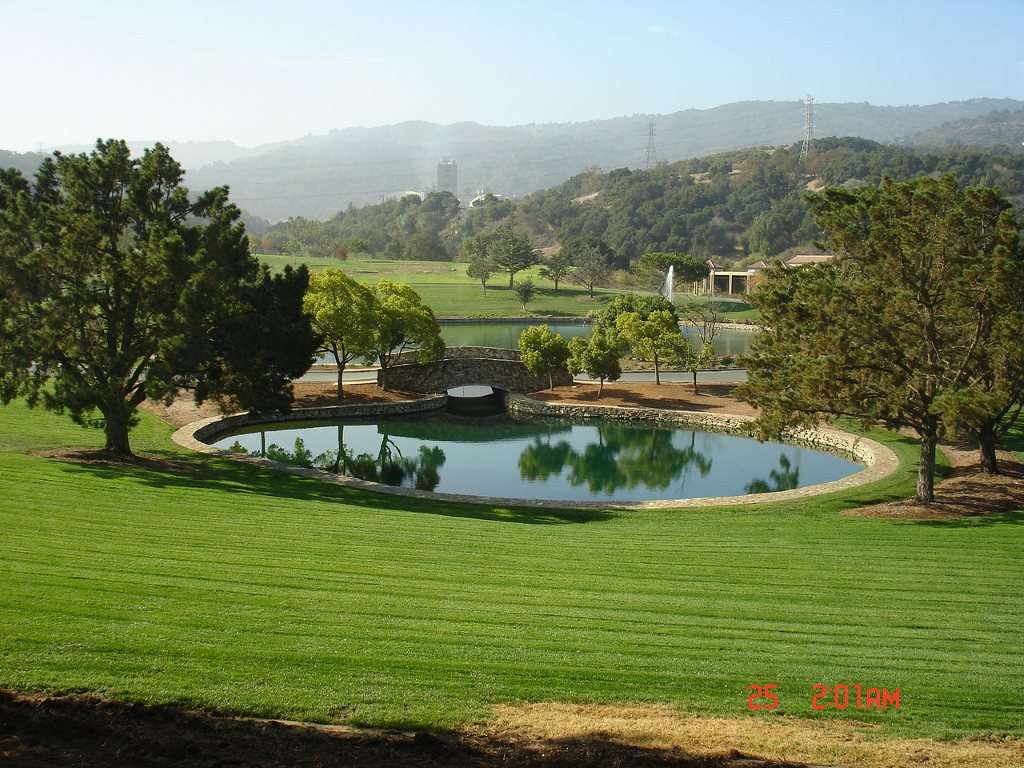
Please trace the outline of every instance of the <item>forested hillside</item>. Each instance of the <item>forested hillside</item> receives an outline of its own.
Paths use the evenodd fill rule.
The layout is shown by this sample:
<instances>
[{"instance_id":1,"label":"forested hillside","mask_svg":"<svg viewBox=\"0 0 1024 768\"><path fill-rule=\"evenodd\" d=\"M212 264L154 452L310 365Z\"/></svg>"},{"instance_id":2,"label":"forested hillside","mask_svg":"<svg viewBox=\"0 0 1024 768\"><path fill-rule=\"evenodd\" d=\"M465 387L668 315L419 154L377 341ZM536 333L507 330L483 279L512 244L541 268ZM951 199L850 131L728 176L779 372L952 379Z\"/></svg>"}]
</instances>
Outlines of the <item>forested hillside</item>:
<instances>
[{"instance_id":1,"label":"forested hillside","mask_svg":"<svg viewBox=\"0 0 1024 768\"><path fill-rule=\"evenodd\" d=\"M361 208L350 207L325 222L297 218L274 226L257 242L263 252L343 256L350 251L367 251L397 259L457 259L465 239L496 224L509 224L541 246L553 246L577 235L601 238L612 248L621 267L648 251L677 251L739 264L774 256L793 248L810 246L819 234L808 211L805 195L826 186L875 184L885 175L898 180L953 172L962 183L998 186L1020 207L1024 202L1024 156L976 150L929 152L854 138L817 140L809 159L800 162L798 145L737 151L657 167L649 171L622 169L609 172L587 171L554 188L511 201L491 197L469 210L460 209L454 196L444 193L407 197Z\"/></svg>"}]
</instances>

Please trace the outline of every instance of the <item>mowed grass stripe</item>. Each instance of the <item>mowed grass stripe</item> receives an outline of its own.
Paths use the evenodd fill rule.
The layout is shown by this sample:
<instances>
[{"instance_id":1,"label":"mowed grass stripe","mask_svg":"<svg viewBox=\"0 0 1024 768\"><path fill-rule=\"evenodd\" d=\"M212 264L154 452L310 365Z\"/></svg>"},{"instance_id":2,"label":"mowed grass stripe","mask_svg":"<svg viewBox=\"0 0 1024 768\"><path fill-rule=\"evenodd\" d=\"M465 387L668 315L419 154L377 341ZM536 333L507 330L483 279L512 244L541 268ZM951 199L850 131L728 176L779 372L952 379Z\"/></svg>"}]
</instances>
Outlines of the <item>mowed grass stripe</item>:
<instances>
[{"instance_id":1,"label":"mowed grass stripe","mask_svg":"<svg viewBox=\"0 0 1024 768\"><path fill-rule=\"evenodd\" d=\"M1020 514L949 526L844 518L836 513L857 499L894 497L911 491L912 470L867 488L786 506L667 512L566 513L405 502L181 452L167 441L170 429L144 416L136 445L181 464L182 472L85 467L24 455L24 451L64 445L95 445L99 437L53 415L0 408L0 579L0 683L18 687L87 689L122 698L172 702L254 714L329 720L340 715L365 724L455 725L485 715L490 704L507 700L668 701L721 713L742 713L749 682L780 682L787 711L809 715L809 684L845 682L904 687L904 708L899 714L865 715L898 731L939 736L990 729L1021 734L1019 628L1023 622ZM909 459L913 448L896 439L894 449Z\"/></svg>"}]
</instances>

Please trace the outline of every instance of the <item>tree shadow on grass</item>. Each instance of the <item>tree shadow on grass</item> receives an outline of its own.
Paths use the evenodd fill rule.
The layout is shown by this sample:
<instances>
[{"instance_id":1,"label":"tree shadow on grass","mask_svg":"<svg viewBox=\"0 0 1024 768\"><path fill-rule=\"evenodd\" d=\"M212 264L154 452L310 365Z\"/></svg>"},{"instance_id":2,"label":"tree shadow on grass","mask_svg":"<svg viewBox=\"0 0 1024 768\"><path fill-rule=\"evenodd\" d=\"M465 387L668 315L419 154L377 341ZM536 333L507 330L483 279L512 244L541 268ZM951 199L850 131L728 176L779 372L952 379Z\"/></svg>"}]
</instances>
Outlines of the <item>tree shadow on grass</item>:
<instances>
[{"instance_id":1,"label":"tree shadow on grass","mask_svg":"<svg viewBox=\"0 0 1024 768\"><path fill-rule=\"evenodd\" d=\"M65 462L63 470L70 473L83 473L108 481L126 481L161 489L209 490L236 495L252 495L302 501L345 504L399 512L423 513L488 521L543 525L601 522L611 519L615 513L604 509L559 509L464 503L379 493L334 484L328 479L301 476L240 460L158 451L152 451L154 459L121 463L105 462Z\"/></svg>"},{"instance_id":2,"label":"tree shadow on grass","mask_svg":"<svg viewBox=\"0 0 1024 768\"><path fill-rule=\"evenodd\" d=\"M579 738L526 742L480 732L409 732L318 727L190 712L174 707L111 702L83 696L19 696L0 689L0 751L7 765L23 768L73 764L82 768L166 768L190 766L241 765L259 768L284 765L329 768L345 766L431 768L474 766L481 768L555 768L613 766L696 768L782 768L794 764L760 760L737 753L716 757L697 756L678 749L664 749L626 745L599 733Z\"/></svg>"}]
</instances>

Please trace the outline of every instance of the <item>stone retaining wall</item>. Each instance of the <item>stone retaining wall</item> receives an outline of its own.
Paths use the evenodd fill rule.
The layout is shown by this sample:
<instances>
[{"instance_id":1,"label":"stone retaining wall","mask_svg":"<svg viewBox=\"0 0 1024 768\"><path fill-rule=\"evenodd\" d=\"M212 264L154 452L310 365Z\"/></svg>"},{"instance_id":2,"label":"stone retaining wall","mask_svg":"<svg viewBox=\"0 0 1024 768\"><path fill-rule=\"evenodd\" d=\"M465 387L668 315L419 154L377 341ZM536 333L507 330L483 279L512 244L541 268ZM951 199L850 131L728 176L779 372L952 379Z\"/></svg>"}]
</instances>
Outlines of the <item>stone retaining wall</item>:
<instances>
[{"instance_id":1,"label":"stone retaining wall","mask_svg":"<svg viewBox=\"0 0 1024 768\"><path fill-rule=\"evenodd\" d=\"M506 409L512 415L570 418L591 418L654 422L701 430L756 437L756 430L752 427L753 417L741 415L635 407L626 407L541 401L510 393L506 399ZM840 430L828 427L820 427L816 429L794 430L785 434L783 442L839 453L867 466L874 464L880 451L890 451L874 441Z\"/></svg>"},{"instance_id":2,"label":"stone retaining wall","mask_svg":"<svg viewBox=\"0 0 1024 768\"><path fill-rule=\"evenodd\" d=\"M282 414L253 415L247 412L228 416L218 416L195 422L179 430L171 438L185 446L179 439L179 433L184 440L186 429L189 437L204 448L213 448L208 444L223 435L250 426L265 424L277 424L306 421L322 421L347 418L361 418L422 413L444 409L447 402L447 395L438 395L417 400L396 401L379 403L364 403L295 409ZM192 445L186 445L196 451L207 452Z\"/></svg>"}]
</instances>

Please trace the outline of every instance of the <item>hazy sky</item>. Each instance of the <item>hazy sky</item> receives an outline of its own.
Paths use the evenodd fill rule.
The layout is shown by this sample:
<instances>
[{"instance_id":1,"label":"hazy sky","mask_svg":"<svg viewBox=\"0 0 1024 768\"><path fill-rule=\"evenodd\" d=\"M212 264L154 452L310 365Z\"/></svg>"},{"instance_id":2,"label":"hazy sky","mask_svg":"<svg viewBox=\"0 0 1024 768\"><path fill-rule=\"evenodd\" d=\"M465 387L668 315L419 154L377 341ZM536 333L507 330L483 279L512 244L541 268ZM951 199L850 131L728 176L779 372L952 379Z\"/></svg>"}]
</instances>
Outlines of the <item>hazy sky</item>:
<instances>
[{"instance_id":1,"label":"hazy sky","mask_svg":"<svg viewBox=\"0 0 1024 768\"><path fill-rule=\"evenodd\" d=\"M356 125L378 125L413 119L445 123L468 120L492 124L569 121L709 107L741 99L795 100L810 92L819 101L867 101L877 104L921 104L983 96L1024 98L1024 0L766 2L576 2L454 2L349 2L345 0L266 2L107 0L0 0L0 71L4 72L0 148L23 150L61 143L90 143L98 136L134 139L230 139L246 146Z\"/></svg>"}]
</instances>

